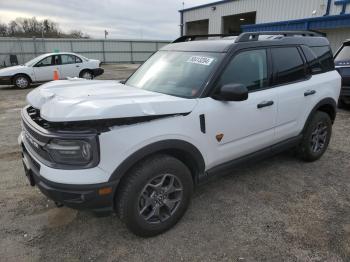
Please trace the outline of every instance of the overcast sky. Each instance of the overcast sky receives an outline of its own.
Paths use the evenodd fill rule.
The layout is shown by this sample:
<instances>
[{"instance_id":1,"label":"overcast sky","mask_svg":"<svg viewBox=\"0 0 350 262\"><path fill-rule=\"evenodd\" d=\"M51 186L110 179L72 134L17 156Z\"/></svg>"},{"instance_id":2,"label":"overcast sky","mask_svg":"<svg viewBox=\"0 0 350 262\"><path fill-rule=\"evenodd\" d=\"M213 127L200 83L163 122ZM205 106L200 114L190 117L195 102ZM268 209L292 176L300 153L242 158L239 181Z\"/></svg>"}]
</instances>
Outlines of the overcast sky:
<instances>
[{"instance_id":1,"label":"overcast sky","mask_svg":"<svg viewBox=\"0 0 350 262\"><path fill-rule=\"evenodd\" d=\"M74 29L81 30L94 38L103 38L105 28L109 33L109 38L132 38L155 39L163 39L170 40L176 38L179 34L179 26L180 16L178 10L182 8L182 4L183 0L10 0L0 0L0 22L6 23L18 17L31 17L35 16L39 19L48 18L58 23L63 31L68 31ZM185 3L185 8L207 3L213 2L209 0L187 0Z\"/></svg>"}]
</instances>

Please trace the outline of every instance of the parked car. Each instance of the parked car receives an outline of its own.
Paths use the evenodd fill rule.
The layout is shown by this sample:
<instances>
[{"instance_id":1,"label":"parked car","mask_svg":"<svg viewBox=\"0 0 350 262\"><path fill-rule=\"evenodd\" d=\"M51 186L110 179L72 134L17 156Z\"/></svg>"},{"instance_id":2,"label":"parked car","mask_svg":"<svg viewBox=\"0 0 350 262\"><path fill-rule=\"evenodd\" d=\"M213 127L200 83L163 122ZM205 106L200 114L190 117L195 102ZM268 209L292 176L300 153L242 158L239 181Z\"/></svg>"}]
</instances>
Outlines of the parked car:
<instances>
[{"instance_id":1,"label":"parked car","mask_svg":"<svg viewBox=\"0 0 350 262\"><path fill-rule=\"evenodd\" d=\"M153 55L123 84L116 81L52 81L30 92L27 97L28 105L22 111L23 130L19 136L25 172L31 184L36 185L49 198L61 205L98 212L116 212L131 231L140 236L153 236L168 230L181 218L188 206L194 187L214 176L225 173L242 162L268 156L293 147L304 161L315 161L324 154L330 141L341 85L341 77L335 69L331 50L327 39L311 32L272 32L266 33L244 33L235 39L198 40L193 36L180 38ZM259 36L270 35L269 39L261 40Z\"/></svg>"},{"instance_id":2,"label":"parked car","mask_svg":"<svg viewBox=\"0 0 350 262\"><path fill-rule=\"evenodd\" d=\"M342 107L346 106L350 106L350 40L346 40L342 45L335 55L335 66L342 78L342 87L339 102L339 106Z\"/></svg>"},{"instance_id":3,"label":"parked car","mask_svg":"<svg viewBox=\"0 0 350 262\"><path fill-rule=\"evenodd\" d=\"M62 52L60 53L54 53L44 54L37 57L22 65L8 67L0 70L0 84L5 85L13 85L19 88L28 88L31 83L44 82L53 80L54 71L57 70L60 79L65 79L68 77L78 77L88 79L92 79L97 76L103 74L104 70L100 66L101 62L99 60L89 59L78 54Z\"/></svg>"}]
</instances>

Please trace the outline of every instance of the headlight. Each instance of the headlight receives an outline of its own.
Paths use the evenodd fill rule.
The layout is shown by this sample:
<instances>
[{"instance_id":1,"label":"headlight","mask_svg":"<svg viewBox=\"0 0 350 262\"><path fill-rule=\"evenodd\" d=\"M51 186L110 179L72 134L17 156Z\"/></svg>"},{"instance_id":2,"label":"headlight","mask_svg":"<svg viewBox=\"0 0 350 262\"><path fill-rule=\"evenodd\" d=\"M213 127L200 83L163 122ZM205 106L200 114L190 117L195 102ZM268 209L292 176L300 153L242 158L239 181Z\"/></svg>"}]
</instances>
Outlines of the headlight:
<instances>
[{"instance_id":1,"label":"headlight","mask_svg":"<svg viewBox=\"0 0 350 262\"><path fill-rule=\"evenodd\" d=\"M93 157L93 152L91 144L89 142L82 140L67 140L53 139L45 146L51 157L54 161L59 164L72 165L87 165L92 161Z\"/></svg>"}]
</instances>

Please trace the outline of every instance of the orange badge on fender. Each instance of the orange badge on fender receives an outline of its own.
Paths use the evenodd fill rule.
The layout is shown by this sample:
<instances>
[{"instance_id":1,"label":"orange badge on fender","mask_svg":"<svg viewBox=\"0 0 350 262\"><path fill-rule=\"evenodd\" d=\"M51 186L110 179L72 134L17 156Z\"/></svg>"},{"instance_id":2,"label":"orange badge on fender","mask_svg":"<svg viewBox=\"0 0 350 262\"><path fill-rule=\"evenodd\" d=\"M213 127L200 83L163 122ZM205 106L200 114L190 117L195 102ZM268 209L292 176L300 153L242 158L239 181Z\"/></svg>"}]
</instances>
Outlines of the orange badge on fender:
<instances>
[{"instance_id":1,"label":"orange badge on fender","mask_svg":"<svg viewBox=\"0 0 350 262\"><path fill-rule=\"evenodd\" d=\"M221 142L221 141L224 136L224 134L220 133L221 134L217 134L216 137L217 141L220 142Z\"/></svg>"}]
</instances>

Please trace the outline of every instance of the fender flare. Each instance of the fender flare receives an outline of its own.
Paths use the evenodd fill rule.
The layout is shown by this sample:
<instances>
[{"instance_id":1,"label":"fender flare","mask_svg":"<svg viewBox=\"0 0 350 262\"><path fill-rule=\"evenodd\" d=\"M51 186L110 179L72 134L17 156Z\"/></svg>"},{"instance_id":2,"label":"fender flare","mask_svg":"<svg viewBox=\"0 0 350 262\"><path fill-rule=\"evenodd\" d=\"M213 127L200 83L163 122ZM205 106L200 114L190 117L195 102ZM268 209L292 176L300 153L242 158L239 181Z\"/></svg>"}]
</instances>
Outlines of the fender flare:
<instances>
[{"instance_id":1,"label":"fender flare","mask_svg":"<svg viewBox=\"0 0 350 262\"><path fill-rule=\"evenodd\" d=\"M169 139L156 142L148 145L138 150L132 154L127 158L115 169L110 178L108 182L116 181L120 181L129 170L138 162L153 154L160 153L167 153L174 156L178 158L185 163L190 169L195 183L198 181L198 177L202 174L204 174L205 166L205 162L203 157L200 151L192 144L188 142L182 140L174 139ZM190 162L190 166L188 165Z\"/></svg>"},{"instance_id":2,"label":"fender flare","mask_svg":"<svg viewBox=\"0 0 350 262\"><path fill-rule=\"evenodd\" d=\"M337 103L333 98L327 97L318 102L311 111L308 116L303 129L302 132L303 133L304 133L306 129L308 124L315 113L317 111L322 107L325 106L329 106L332 108L332 112L327 112L326 110L326 113L330 114L330 115L332 122L333 123L335 119L337 111ZM323 111L322 109L321 111Z\"/></svg>"}]
</instances>

